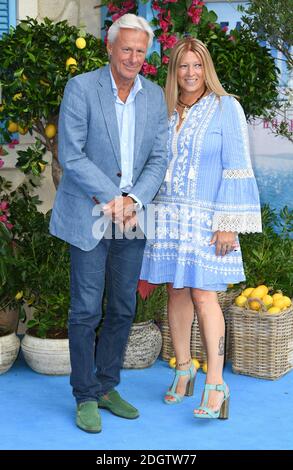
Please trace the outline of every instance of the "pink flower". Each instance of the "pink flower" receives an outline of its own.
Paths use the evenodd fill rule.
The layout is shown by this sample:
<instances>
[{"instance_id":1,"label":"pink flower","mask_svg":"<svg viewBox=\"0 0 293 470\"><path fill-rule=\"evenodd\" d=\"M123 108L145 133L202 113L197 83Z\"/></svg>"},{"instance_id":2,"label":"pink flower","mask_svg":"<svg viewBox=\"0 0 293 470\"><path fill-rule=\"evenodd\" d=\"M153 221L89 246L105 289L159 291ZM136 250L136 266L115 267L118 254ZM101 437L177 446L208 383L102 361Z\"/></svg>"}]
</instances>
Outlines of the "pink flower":
<instances>
[{"instance_id":1,"label":"pink flower","mask_svg":"<svg viewBox=\"0 0 293 470\"><path fill-rule=\"evenodd\" d=\"M136 4L133 0L130 0L122 2L120 6L116 6L115 4L111 3L108 5L108 9L112 17L112 21L114 22L122 16L131 10L135 8Z\"/></svg>"},{"instance_id":2,"label":"pink flower","mask_svg":"<svg viewBox=\"0 0 293 470\"><path fill-rule=\"evenodd\" d=\"M171 48L173 48L175 44L176 44L178 39L177 38L175 35L168 35L167 33L163 33L162 35L158 37L158 41L162 44L164 50Z\"/></svg>"},{"instance_id":3,"label":"pink flower","mask_svg":"<svg viewBox=\"0 0 293 470\"><path fill-rule=\"evenodd\" d=\"M0 169L4 166L4 162L0 157Z\"/></svg>"},{"instance_id":4,"label":"pink flower","mask_svg":"<svg viewBox=\"0 0 293 470\"><path fill-rule=\"evenodd\" d=\"M6 201L1 201L0 206L0 210L4 212L6 212L7 211L9 207L9 203Z\"/></svg>"},{"instance_id":5,"label":"pink flower","mask_svg":"<svg viewBox=\"0 0 293 470\"><path fill-rule=\"evenodd\" d=\"M227 27L229 26L224 26L220 29L224 32L227 32L229 28Z\"/></svg>"},{"instance_id":6,"label":"pink flower","mask_svg":"<svg viewBox=\"0 0 293 470\"><path fill-rule=\"evenodd\" d=\"M161 12L159 15L159 22L161 29L166 33L171 25L172 27L171 14L169 9L168 12L167 16L163 17L163 15Z\"/></svg>"},{"instance_id":7,"label":"pink flower","mask_svg":"<svg viewBox=\"0 0 293 470\"><path fill-rule=\"evenodd\" d=\"M4 223L8 221L7 216L4 214L0 216L0 222L4 222Z\"/></svg>"},{"instance_id":8,"label":"pink flower","mask_svg":"<svg viewBox=\"0 0 293 470\"><path fill-rule=\"evenodd\" d=\"M229 40L233 42L235 42L236 39L235 36L231 35L228 37L228 41Z\"/></svg>"},{"instance_id":9,"label":"pink flower","mask_svg":"<svg viewBox=\"0 0 293 470\"><path fill-rule=\"evenodd\" d=\"M192 5L188 10L187 13L187 15L191 17L191 19L192 23L197 24L201 23L200 22L201 17L202 9L197 7L197 6Z\"/></svg>"},{"instance_id":10,"label":"pink flower","mask_svg":"<svg viewBox=\"0 0 293 470\"><path fill-rule=\"evenodd\" d=\"M6 222L8 223L5 223L7 229L10 230L14 227L14 225L10 223Z\"/></svg>"},{"instance_id":11,"label":"pink flower","mask_svg":"<svg viewBox=\"0 0 293 470\"><path fill-rule=\"evenodd\" d=\"M164 12L166 11L162 8L161 7L158 3L157 0L154 0L152 4L153 11L154 10L161 12L160 13Z\"/></svg>"},{"instance_id":12,"label":"pink flower","mask_svg":"<svg viewBox=\"0 0 293 470\"><path fill-rule=\"evenodd\" d=\"M110 13L114 13L118 11L119 11L119 7L112 3L109 3L107 7Z\"/></svg>"},{"instance_id":13,"label":"pink flower","mask_svg":"<svg viewBox=\"0 0 293 470\"><path fill-rule=\"evenodd\" d=\"M136 5L134 1L132 0L128 0L130 1L126 1L122 2L122 5L124 9L125 10L130 11L128 10L134 9Z\"/></svg>"},{"instance_id":14,"label":"pink flower","mask_svg":"<svg viewBox=\"0 0 293 470\"><path fill-rule=\"evenodd\" d=\"M142 71L144 75L153 75L153 76L157 75L157 67L145 61L142 67Z\"/></svg>"},{"instance_id":15,"label":"pink flower","mask_svg":"<svg viewBox=\"0 0 293 470\"><path fill-rule=\"evenodd\" d=\"M162 63L164 64L168 64L170 59L169 58L168 56L164 55L162 59Z\"/></svg>"}]
</instances>

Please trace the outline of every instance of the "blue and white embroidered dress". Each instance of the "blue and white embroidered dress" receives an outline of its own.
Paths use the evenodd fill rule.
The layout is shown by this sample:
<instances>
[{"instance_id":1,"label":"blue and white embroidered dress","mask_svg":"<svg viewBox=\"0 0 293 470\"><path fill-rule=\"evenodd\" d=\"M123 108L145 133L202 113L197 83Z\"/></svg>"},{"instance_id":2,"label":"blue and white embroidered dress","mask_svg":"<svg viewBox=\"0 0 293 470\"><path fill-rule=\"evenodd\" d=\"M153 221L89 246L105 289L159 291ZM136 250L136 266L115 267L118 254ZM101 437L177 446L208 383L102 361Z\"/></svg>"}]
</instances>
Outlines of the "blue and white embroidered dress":
<instances>
[{"instance_id":1,"label":"blue and white embroidered dress","mask_svg":"<svg viewBox=\"0 0 293 470\"><path fill-rule=\"evenodd\" d=\"M245 280L241 250L233 251L223 257L215 255L215 245L209 245L214 231L234 231L239 233L254 232L261 232L261 217L258 191L250 159L247 125L242 107L234 97L228 96L218 97L212 93L202 99L189 110L186 118L178 131L179 115L175 110L169 121L168 157L169 164L165 179L154 201L155 207L155 236L146 243L141 275L141 279L147 280L151 283L172 283L175 288L190 287L208 290L225 290L228 283L236 283Z\"/></svg>"}]
</instances>

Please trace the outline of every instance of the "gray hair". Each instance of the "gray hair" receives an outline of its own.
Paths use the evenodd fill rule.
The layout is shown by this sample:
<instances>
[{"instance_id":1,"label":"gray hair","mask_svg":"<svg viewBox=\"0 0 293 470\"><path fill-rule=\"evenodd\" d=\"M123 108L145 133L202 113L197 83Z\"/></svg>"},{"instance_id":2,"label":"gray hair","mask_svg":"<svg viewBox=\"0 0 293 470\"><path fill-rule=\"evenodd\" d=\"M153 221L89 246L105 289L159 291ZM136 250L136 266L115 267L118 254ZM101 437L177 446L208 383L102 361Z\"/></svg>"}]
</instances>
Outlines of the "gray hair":
<instances>
[{"instance_id":1,"label":"gray hair","mask_svg":"<svg viewBox=\"0 0 293 470\"><path fill-rule=\"evenodd\" d=\"M108 39L109 43L113 44L116 39L119 32L120 28L134 29L146 32L149 38L148 41L148 49L152 46L154 34L152 29L146 19L142 17L129 13L127 13L115 21L111 26L108 31Z\"/></svg>"}]
</instances>

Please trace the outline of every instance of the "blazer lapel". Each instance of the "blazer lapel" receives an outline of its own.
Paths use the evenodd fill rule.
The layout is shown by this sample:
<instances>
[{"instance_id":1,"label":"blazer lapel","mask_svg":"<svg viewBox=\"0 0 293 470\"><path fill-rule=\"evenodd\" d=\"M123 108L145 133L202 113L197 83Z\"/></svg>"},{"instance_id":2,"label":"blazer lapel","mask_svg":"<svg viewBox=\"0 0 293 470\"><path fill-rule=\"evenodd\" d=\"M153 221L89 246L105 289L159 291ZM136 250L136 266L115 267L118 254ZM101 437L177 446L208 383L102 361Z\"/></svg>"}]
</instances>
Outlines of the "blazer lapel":
<instances>
[{"instance_id":1,"label":"blazer lapel","mask_svg":"<svg viewBox=\"0 0 293 470\"><path fill-rule=\"evenodd\" d=\"M115 98L112 90L111 81L109 70L109 65L99 70L100 72L98 82L98 92L101 104L101 107L113 149L119 167L121 170L121 162L120 143L118 125L116 117Z\"/></svg>"},{"instance_id":2,"label":"blazer lapel","mask_svg":"<svg viewBox=\"0 0 293 470\"><path fill-rule=\"evenodd\" d=\"M135 105L135 132L134 155L134 163L139 156L139 152L144 134L146 125L147 117L147 95L146 91L144 87L136 94Z\"/></svg>"}]
</instances>

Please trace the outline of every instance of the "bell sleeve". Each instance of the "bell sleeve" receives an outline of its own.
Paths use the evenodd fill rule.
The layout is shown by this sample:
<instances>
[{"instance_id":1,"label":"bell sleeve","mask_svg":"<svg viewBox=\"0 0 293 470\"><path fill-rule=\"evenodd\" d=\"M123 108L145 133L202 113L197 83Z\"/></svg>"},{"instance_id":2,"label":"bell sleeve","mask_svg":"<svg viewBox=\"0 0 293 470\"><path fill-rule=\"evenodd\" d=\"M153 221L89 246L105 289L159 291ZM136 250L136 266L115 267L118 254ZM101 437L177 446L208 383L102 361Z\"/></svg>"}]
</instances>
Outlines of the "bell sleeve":
<instances>
[{"instance_id":1,"label":"bell sleeve","mask_svg":"<svg viewBox=\"0 0 293 470\"><path fill-rule=\"evenodd\" d=\"M212 227L212 231L230 231L239 233L262 232L259 194L250 158L248 132L246 119L242 108L240 104L234 97L225 96L221 98L222 128L222 178L217 195Z\"/></svg>"}]
</instances>

